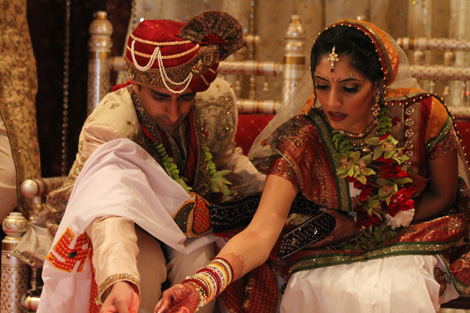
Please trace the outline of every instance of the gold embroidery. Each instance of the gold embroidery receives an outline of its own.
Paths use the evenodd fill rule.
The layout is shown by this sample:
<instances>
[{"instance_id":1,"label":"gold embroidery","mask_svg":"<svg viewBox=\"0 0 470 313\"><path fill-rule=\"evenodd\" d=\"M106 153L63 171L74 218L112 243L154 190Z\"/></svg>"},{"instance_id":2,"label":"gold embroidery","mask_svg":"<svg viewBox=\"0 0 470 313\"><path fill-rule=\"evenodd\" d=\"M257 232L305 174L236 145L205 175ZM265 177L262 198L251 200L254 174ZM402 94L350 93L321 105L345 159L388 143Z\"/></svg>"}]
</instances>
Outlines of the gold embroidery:
<instances>
[{"instance_id":1,"label":"gold embroidery","mask_svg":"<svg viewBox=\"0 0 470 313\"><path fill-rule=\"evenodd\" d=\"M195 46L188 50L187 51L176 54L170 55L162 55L161 58L164 59L173 59L187 55L193 52L199 48L200 47L199 45L195 45ZM147 54L137 51L132 52L136 55L143 57L150 58L153 56L148 54ZM127 45L127 50L131 51L131 50Z\"/></svg>"},{"instance_id":2,"label":"gold embroidery","mask_svg":"<svg viewBox=\"0 0 470 313\"><path fill-rule=\"evenodd\" d=\"M191 43L193 43L189 40L182 41L164 42L156 42L142 39L137 37L131 33L130 35L132 39L133 39L138 42L152 45L159 46L166 46L181 45Z\"/></svg>"},{"instance_id":3,"label":"gold embroidery","mask_svg":"<svg viewBox=\"0 0 470 313\"><path fill-rule=\"evenodd\" d=\"M140 289L139 282L136 278L129 274L116 274L106 278L104 282L99 286L98 290L98 294L95 300L96 304L101 304L103 299L102 298L103 295L106 290L115 283L119 281L124 281L133 283L137 288L137 291L140 295Z\"/></svg>"}]
</instances>

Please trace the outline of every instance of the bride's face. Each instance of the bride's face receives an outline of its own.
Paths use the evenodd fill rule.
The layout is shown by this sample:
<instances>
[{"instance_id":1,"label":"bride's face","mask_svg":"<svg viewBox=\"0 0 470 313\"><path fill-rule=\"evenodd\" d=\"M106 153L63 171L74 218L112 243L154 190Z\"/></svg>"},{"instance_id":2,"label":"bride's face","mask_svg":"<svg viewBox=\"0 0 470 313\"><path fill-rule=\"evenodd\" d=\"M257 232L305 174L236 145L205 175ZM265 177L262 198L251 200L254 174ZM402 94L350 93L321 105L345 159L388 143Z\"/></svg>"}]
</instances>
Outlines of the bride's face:
<instances>
[{"instance_id":1,"label":"bride's face","mask_svg":"<svg viewBox=\"0 0 470 313\"><path fill-rule=\"evenodd\" d=\"M339 61L334 62L334 70L331 71L330 62L327 55L322 57L317 65L314 75L314 82L316 95L326 115L331 126L336 129L355 133L359 133L365 130L368 125L371 124L374 118L371 110L374 100L374 96L377 91L377 87L369 80L352 66L348 55L339 55Z\"/></svg>"}]
</instances>

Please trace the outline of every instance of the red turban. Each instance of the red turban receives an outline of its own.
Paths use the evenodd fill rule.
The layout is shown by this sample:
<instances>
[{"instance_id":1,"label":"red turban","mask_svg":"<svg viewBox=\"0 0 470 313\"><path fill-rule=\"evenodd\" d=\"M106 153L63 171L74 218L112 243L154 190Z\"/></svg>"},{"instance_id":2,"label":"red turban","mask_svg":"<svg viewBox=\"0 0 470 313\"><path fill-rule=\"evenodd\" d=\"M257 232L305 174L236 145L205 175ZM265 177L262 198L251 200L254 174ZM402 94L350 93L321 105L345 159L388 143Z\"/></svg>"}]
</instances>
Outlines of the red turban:
<instances>
[{"instance_id":1,"label":"red turban","mask_svg":"<svg viewBox=\"0 0 470 313\"><path fill-rule=\"evenodd\" d=\"M189 86L192 90L197 92L206 90L217 75L218 63L242 47L242 29L238 21L227 13L216 11L208 11L194 17L186 23L182 23L169 20L143 20L131 34L127 42L126 59L128 66L128 72L131 79L136 82L151 87L165 87L171 90L176 87L182 90Z\"/></svg>"}]
</instances>

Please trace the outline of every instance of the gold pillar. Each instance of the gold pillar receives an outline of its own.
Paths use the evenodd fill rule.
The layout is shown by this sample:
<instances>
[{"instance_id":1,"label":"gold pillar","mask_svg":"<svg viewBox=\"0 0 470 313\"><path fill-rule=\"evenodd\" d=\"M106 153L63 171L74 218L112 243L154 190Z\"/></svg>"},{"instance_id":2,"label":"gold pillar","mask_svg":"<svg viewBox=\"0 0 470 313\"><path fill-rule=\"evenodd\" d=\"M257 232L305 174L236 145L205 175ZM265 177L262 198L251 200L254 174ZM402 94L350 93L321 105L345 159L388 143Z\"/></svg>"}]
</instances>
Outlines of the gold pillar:
<instances>
[{"instance_id":1,"label":"gold pillar","mask_svg":"<svg viewBox=\"0 0 470 313\"><path fill-rule=\"evenodd\" d=\"M88 115L92 112L104 95L111 90L110 81L110 67L109 62L111 55L112 42L111 37L113 30L112 24L107 18L107 13L103 11L98 11L94 20L90 25L89 29L91 36L89 42L89 53L88 76L88 92L87 111Z\"/></svg>"},{"instance_id":2,"label":"gold pillar","mask_svg":"<svg viewBox=\"0 0 470 313\"><path fill-rule=\"evenodd\" d=\"M293 15L292 17L286 33L285 38L283 69L283 76L282 97L284 105L290 105L287 101L297 84L305 74L306 67L305 46L306 37L304 27L298 15Z\"/></svg>"},{"instance_id":3,"label":"gold pillar","mask_svg":"<svg viewBox=\"0 0 470 313\"><path fill-rule=\"evenodd\" d=\"M419 37L432 38L432 0L413 0L409 1L408 8L408 37ZM429 65L431 61L431 51L417 51L414 53L418 53L423 56L423 65ZM419 83L423 89L429 91L431 87L431 85L429 81L420 80Z\"/></svg>"}]
</instances>

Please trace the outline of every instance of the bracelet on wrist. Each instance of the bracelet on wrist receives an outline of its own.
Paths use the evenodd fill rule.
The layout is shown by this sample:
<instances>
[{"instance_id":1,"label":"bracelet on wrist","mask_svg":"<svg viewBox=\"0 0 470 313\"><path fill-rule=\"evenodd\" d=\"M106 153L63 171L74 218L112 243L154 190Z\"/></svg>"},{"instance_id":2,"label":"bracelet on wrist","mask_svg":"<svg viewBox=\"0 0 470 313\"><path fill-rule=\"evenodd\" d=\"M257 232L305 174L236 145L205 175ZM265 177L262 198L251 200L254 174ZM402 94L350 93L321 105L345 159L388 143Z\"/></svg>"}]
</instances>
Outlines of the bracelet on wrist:
<instances>
[{"instance_id":1,"label":"bracelet on wrist","mask_svg":"<svg viewBox=\"0 0 470 313\"><path fill-rule=\"evenodd\" d=\"M201 282L199 280L195 279L190 276L189 276L181 283L188 283L192 285L198 293L200 297L198 304L198 308L202 307L207 304L210 300L208 299L208 295L204 287L201 286Z\"/></svg>"},{"instance_id":2,"label":"bracelet on wrist","mask_svg":"<svg viewBox=\"0 0 470 313\"><path fill-rule=\"evenodd\" d=\"M213 261L206 266L198 270L195 275L186 277L186 279L182 282L188 282L193 284L200 289L197 290L201 295L201 299L200 306L203 306L215 298L231 283L233 276L233 270L229 262L225 259L218 257L216 257Z\"/></svg>"}]
</instances>

